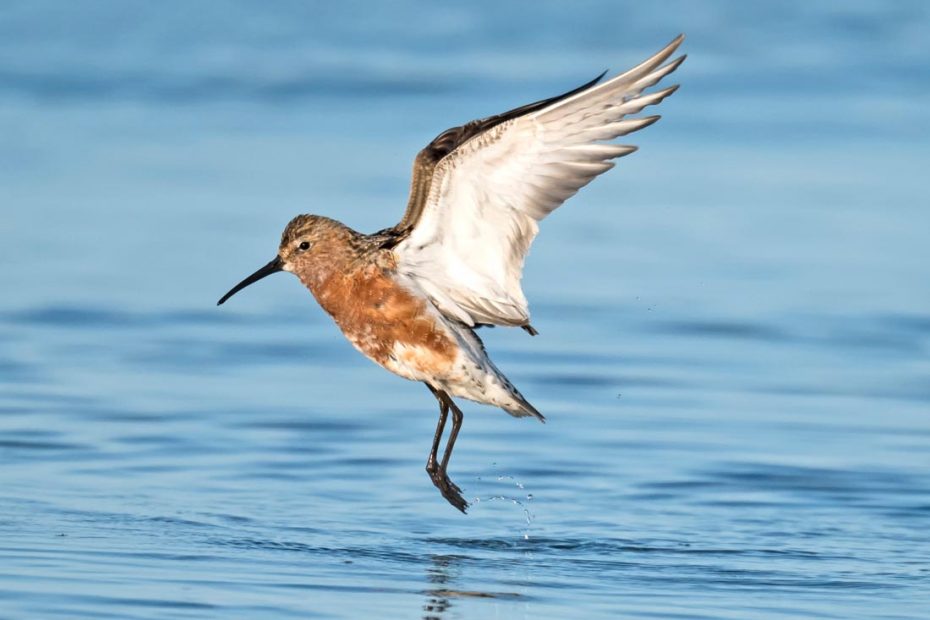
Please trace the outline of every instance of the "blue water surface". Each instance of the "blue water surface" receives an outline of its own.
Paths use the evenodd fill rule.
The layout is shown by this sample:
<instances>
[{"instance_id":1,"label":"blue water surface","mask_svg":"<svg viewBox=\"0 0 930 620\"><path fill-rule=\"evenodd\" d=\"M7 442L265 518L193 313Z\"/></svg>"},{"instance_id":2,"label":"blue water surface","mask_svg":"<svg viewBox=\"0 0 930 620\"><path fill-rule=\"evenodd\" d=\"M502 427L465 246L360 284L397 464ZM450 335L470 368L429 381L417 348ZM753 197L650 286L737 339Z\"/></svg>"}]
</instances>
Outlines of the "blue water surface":
<instances>
[{"instance_id":1,"label":"blue water surface","mask_svg":"<svg viewBox=\"0 0 930 620\"><path fill-rule=\"evenodd\" d=\"M926 618L930 604L930 109L930 3L913 1L627 2L312 3L7 0L0 5L0 490L0 618L689 618ZM642 148L545 221L527 264L524 285L540 337L501 328L481 333L494 360L548 418L546 426L470 403L450 471L474 505L465 517L443 502L423 470L438 410L428 390L382 371L356 353L293 277L276 275L216 309L219 295L274 255L281 228L297 212L325 213L367 232L394 224L404 208L413 154L443 129L569 89L606 69L619 72L651 54L681 31L689 59L674 76L683 89L661 105L662 121L630 139Z\"/></svg>"}]
</instances>

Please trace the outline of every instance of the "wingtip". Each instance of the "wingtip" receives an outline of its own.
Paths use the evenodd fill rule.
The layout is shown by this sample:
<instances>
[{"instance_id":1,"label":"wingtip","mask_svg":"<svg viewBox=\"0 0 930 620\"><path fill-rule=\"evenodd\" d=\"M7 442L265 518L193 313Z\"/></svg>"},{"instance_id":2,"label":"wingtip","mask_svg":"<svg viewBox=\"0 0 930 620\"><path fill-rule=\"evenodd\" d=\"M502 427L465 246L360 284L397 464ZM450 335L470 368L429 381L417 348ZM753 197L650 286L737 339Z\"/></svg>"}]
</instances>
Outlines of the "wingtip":
<instances>
[{"instance_id":1,"label":"wingtip","mask_svg":"<svg viewBox=\"0 0 930 620\"><path fill-rule=\"evenodd\" d=\"M680 34L667 44L660 53L670 55L680 46L685 39L684 33L680 33Z\"/></svg>"},{"instance_id":2,"label":"wingtip","mask_svg":"<svg viewBox=\"0 0 930 620\"><path fill-rule=\"evenodd\" d=\"M609 71L610 68L606 69L600 74L590 81L563 95L559 98L566 98L576 93L581 92L598 84L604 77Z\"/></svg>"},{"instance_id":3,"label":"wingtip","mask_svg":"<svg viewBox=\"0 0 930 620\"><path fill-rule=\"evenodd\" d=\"M670 67L668 72L670 73L674 71L687 59L688 55L683 53L682 55L674 59L665 66Z\"/></svg>"}]
</instances>

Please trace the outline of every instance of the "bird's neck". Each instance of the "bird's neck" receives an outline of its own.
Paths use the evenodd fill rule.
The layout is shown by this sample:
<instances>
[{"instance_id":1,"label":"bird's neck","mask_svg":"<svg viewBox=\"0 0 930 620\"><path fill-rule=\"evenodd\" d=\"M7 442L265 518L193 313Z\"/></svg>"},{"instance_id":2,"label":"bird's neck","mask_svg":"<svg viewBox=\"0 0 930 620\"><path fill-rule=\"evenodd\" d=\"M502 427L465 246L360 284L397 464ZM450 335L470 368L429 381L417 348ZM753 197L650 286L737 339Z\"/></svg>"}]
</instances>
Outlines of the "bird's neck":
<instances>
[{"instance_id":1,"label":"bird's neck","mask_svg":"<svg viewBox=\"0 0 930 620\"><path fill-rule=\"evenodd\" d=\"M337 307L345 304L358 272L366 269L374 263L377 259L366 242L366 236L343 226L325 238L318 241L311 256L309 256L296 274L326 311L333 315Z\"/></svg>"}]
</instances>

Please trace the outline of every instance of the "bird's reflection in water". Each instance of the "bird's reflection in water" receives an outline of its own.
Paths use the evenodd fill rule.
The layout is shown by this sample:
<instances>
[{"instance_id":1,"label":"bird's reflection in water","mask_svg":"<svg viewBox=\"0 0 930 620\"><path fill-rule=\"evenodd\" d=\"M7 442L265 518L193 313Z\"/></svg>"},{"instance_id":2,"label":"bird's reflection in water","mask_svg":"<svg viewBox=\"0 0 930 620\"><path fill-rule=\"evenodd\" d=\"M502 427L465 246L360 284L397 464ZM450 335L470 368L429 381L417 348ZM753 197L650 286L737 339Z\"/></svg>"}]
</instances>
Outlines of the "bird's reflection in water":
<instances>
[{"instance_id":1,"label":"bird's reflection in water","mask_svg":"<svg viewBox=\"0 0 930 620\"><path fill-rule=\"evenodd\" d=\"M459 590L454 587L459 577L459 570L462 558L455 555L430 555L431 564L427 569L426 575L430 588L425 591L426 599L423 608L424 612L423 620L442 620L449 617L446 613L453 605L453 600L463 598L517 598L521 595L514 593L497 593L469 590Z\"/></svg>"},{"instance_id":2,"label":"bird's reflection in water","mask_svg":"<svg viewBox=\"0 0 930 620\"><path fill-rule=\"evenodd\" d=\"M426 577L430 587L426 592L427 599L423 607L424 613L423 620L441 620L444 613L451 607L449 583L454 582L458 575L458 557L446 555L432 555L430 558L431 564L427 569Z\"/></svg>"}]
</instances>

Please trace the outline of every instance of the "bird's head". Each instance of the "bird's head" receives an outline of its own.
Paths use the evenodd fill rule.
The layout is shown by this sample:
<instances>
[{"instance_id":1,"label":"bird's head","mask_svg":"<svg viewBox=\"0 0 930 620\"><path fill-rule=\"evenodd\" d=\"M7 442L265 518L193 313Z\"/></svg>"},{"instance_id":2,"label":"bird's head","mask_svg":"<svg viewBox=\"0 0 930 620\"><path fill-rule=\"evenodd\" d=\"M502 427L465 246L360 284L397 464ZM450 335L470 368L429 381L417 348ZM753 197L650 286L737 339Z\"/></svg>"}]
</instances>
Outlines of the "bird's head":
<instances>
[{"instance_id":1,"label":"bird's head","mask_svg":"<svg viewBox=\"0 0 930 620\"><path fill-rule=\"evenodd\" d=\"M240 290L276 272L285 271L294 273L302 278L313 271L319 255L337 230L346 229L341 224L325 217L314 215L299 215L290 221L283 232L277 255L274 259L236 285L218 301L216 305L221 305Z\"/></svg>"}]
</instances>

